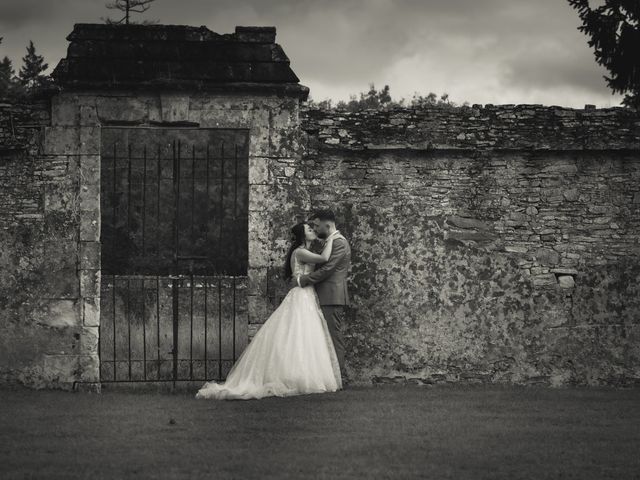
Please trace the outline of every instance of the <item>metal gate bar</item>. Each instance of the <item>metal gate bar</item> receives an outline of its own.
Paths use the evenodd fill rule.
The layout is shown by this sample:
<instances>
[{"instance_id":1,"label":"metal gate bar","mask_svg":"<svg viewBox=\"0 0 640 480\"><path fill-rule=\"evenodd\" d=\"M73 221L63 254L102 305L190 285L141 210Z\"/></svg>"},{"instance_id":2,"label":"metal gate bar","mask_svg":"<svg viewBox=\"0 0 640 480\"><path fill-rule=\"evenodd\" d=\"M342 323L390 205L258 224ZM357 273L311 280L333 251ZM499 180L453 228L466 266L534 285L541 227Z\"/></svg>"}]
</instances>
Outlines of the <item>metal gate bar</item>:
<instances>
[{"instance_id":1,"label":"metal gate bar","mask_svg":"<svg viewBox=\"0 0 640 480\"><path fill-rule=\"evenodd\" d=\"M207 267L209 271L195 272L200 273L224 272L239 275L247 274L247 245L242 233L246 233L248 225L248 171L247 152L239 152L240 145L234 145L229 149L225 140L219 141L216 173L211 171L211 144L203 145L201 157L195 144L188 145L189 155L183 156L184 144L180 139L171 141L172 159L171 190L166 190L161 146L157 147L155 174L149 177L148 146L144 143L136 153L130 143L126 145L126 153L118 152L118 142L113 142L103 158L110 159L110 165L103 165L103 176L111 181L111 190L108 195L103 195L103 211L111 212L111 218L105 218L104 258L103 270L107 273L147 273L156 274L157 261L161 262L167 274L179 267L179 273L189 273L188 264L176 265L176 260L200 259L196 267ZM214 203L214 216L210 215L210 204L213 199L211 188L212 172L217 178L217 199ZM237 242L228 241L230 251L225 252L219 249L223 241L234 237L242 242L242 249ZM210 233L211 222L216 222L218 229L217 242L212 245ZM151 227L156 237L155 251L149 249L147 238ZM155 208L150 209L148 188L155 184ZM182 170L188 156L191 171L185 179ZM162 233L171 225L173 240L168 242ZM163 256L163 248L172 250L173 263L168 262L170 257ZM121 226L119 217L126 210L126 225ZM188 181L189 188L183 192L182 181ZM163 199L172 201L172 208L164 204ZM243 160L243 172L239 171L239 159ZM240 197L239 182L243 189ZM225 184L231 180L230 188ZM187 210L183 215L183 206Z\"/></svg>"},{"instance_id":2,"label":"metal gate bar","mask_svg":"<svg viewBox=\"0 0 640 480\"><path fill-rule=\"evenodd\" d=\"M101 341L107 341L115 347L112 355L110 350L101 354L101 377L104 382L162 380L166 381L185 380L210 380L214 371L214 379L223 379L246 345L247 320L246 301L247 278L220 277L178 276L162 283L162 277L109 275L103 278L101 307L114 321L101 324ZM196 343L197 331L194 327L195 312L202 312L203 340ZM174 313L179 311L183 291L190 314L176 317ZM210 310L212 296L209 291L213 284L216 291L217 307L212 319ZM186 331L189 339L181 339L181 331ZM213 338L210 328L213 324L217 327ZM229 326L228 335L224 334L224 325ZM163 344L172 350L160 351ZM218 345L214 350L210 349L214 341ZM225 307L225 293L229 301ZM189 345L181 351L180 345ZM155 356L149 354L154 351L155 345ZM165 369L170 364L171 370Z\"/></svg>"},{"instance_id":3,"label":"metal gate bar","mask_svg":"<svg viewBox=\"0 0 640 480\"><path fill-rule=\"evenodd\" d=\"M103 191L111 195L102 195L103 229L103 250L100 342L99 347L102 381L208 380L211 372L216 371L218 380L223 378L246 346L248 322L246 301L248 230L248 131L219 130L219 157L211 156L211 141L203 142L203 156L199 157L196 141L187 146L187 155L183 155L182 132L168 143L159 128L151 136L159 132L154 169L149 177L147 143L137 150L131 140L143 129L127 128L110 137L112 145L103 145ZM218 223L217 245L210 243L210 219ZM171 161L171 178L163 177L165 160ZM149 248L148 229L155 223L153 248ZM211 190L211 175L219 172L216 192ZM215 138L218 132L205 128L204 137ZM241 138L243 143L231 142L232 149L226 148L228 138ZM182 165L191 166L190 175L182 175ZM118 219L126 208L127 219L123 226ZM163 157L163 145L169 145L169 158ZM227 219L225 207L232 200L231 214ZM156 196L149 204L148 186ZM170 224L173 231L169 238L164 233ZM214 217L210 217L211 201L215 204ZM211 295L212 284L217 286L217 295ZM211 169L211 159L217 159L216 169ZM230 245L230 251L219 250L222 245ZM225 162L234 162L227 173ZM170 309L170 325L164 320ZM225 183L227 179L234 181L229 189ZM182 181L189 182L184 190L180 187ZM213 312L217 313L216 322L210 320ZM173 200L171 208L162 200ZM238 171L241 158L244 171ZM166 188L165 180L171 180L170 187ZM172 251L169 258L166 254L168 246ZM183 201L188 211L182 213ZM172 217L167 225L166 213Z\"/></svg>"}]
</instances>

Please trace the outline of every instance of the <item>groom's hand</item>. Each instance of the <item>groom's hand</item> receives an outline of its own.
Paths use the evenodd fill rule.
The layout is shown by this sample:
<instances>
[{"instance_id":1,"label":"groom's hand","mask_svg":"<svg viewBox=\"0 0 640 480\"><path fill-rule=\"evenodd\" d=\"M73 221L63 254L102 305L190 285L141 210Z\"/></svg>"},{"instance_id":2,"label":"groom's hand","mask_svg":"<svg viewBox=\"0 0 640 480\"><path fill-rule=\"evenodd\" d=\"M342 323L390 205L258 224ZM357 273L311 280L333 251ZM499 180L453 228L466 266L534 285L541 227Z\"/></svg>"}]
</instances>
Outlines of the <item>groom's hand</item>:
<instances>
[{"instance_id":1,"label":"groom's hand","mask_svg":"<svg viewBox=\"0 0 640 480\"><path fill-rule=\"evenodd\" d=\"M309 280L307 275L304 275L300 277L300 283L301 287L304 287L311 284L311 283Z\"/></svg>"}]
</instances>

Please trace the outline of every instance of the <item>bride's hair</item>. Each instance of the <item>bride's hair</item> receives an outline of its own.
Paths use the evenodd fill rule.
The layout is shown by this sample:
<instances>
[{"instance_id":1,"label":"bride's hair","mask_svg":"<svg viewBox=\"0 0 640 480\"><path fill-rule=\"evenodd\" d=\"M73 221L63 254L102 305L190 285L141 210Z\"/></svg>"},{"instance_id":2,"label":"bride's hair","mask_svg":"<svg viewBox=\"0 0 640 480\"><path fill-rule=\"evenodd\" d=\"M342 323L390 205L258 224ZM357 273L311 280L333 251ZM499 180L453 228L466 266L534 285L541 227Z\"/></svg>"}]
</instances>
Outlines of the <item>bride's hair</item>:
<instances>
[{"instance_id":1,"label":"bride's hair","mask_svg":"<svg viewBox=\"0 0 640 480\"><path fill-rule=\"evenodd\" d=\"M292 275L291 262L291 258L294 250L305 243L305 226L308 222L300 222L291 228L290 232L291 234L291 245L286 256L286 259L284 267L285 280L288 280Z\"/></svg>"}]
</instances>

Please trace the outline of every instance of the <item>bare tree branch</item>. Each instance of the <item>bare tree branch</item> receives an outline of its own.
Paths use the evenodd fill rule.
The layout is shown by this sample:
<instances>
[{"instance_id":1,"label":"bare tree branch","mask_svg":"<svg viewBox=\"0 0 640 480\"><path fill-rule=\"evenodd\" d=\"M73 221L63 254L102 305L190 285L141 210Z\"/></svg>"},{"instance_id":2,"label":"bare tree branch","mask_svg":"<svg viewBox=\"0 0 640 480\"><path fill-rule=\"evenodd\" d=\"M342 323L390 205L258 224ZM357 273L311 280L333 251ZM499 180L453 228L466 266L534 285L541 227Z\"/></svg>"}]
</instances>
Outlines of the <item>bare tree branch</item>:
<instances>
[{"instance_id":1,"label":"bare tree branch","mask_svg":"<svg viewBox=\"0 0 640 480\"><path fill-rule=\"evenodd\" d=\"M130 13L143 13L150 9L151 5L155 0L114 0L114 1L105 5L107 9L118 10L124 13L124 17L119 20L115 20L108 18L102 20L106 22L104 23L119 24L123 23L130 24ZM146 21L142 23L154 23Z\"/></svg>"}]
</instances>

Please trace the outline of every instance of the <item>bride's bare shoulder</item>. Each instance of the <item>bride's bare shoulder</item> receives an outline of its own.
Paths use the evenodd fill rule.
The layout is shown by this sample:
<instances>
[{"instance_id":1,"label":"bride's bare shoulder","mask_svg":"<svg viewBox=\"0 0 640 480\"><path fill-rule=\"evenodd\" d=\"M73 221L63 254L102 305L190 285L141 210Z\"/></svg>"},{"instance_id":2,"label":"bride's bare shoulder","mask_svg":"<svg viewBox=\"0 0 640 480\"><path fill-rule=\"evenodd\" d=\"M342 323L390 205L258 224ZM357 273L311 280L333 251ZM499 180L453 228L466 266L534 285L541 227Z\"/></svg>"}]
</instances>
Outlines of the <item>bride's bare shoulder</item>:
<instances>
[{"instance_id":1,"label":"bride's bare shoulder","mask_svg":"<svg viewBox=\"0 0 640 480\"><path fill-rule=\"evenodd\" d=\"M295 248L292 253L292 258L297 261L302 261L301 258L301 253L304 248L303 246L298 246L300 247Z\"/></svg>"}]
</instances>

